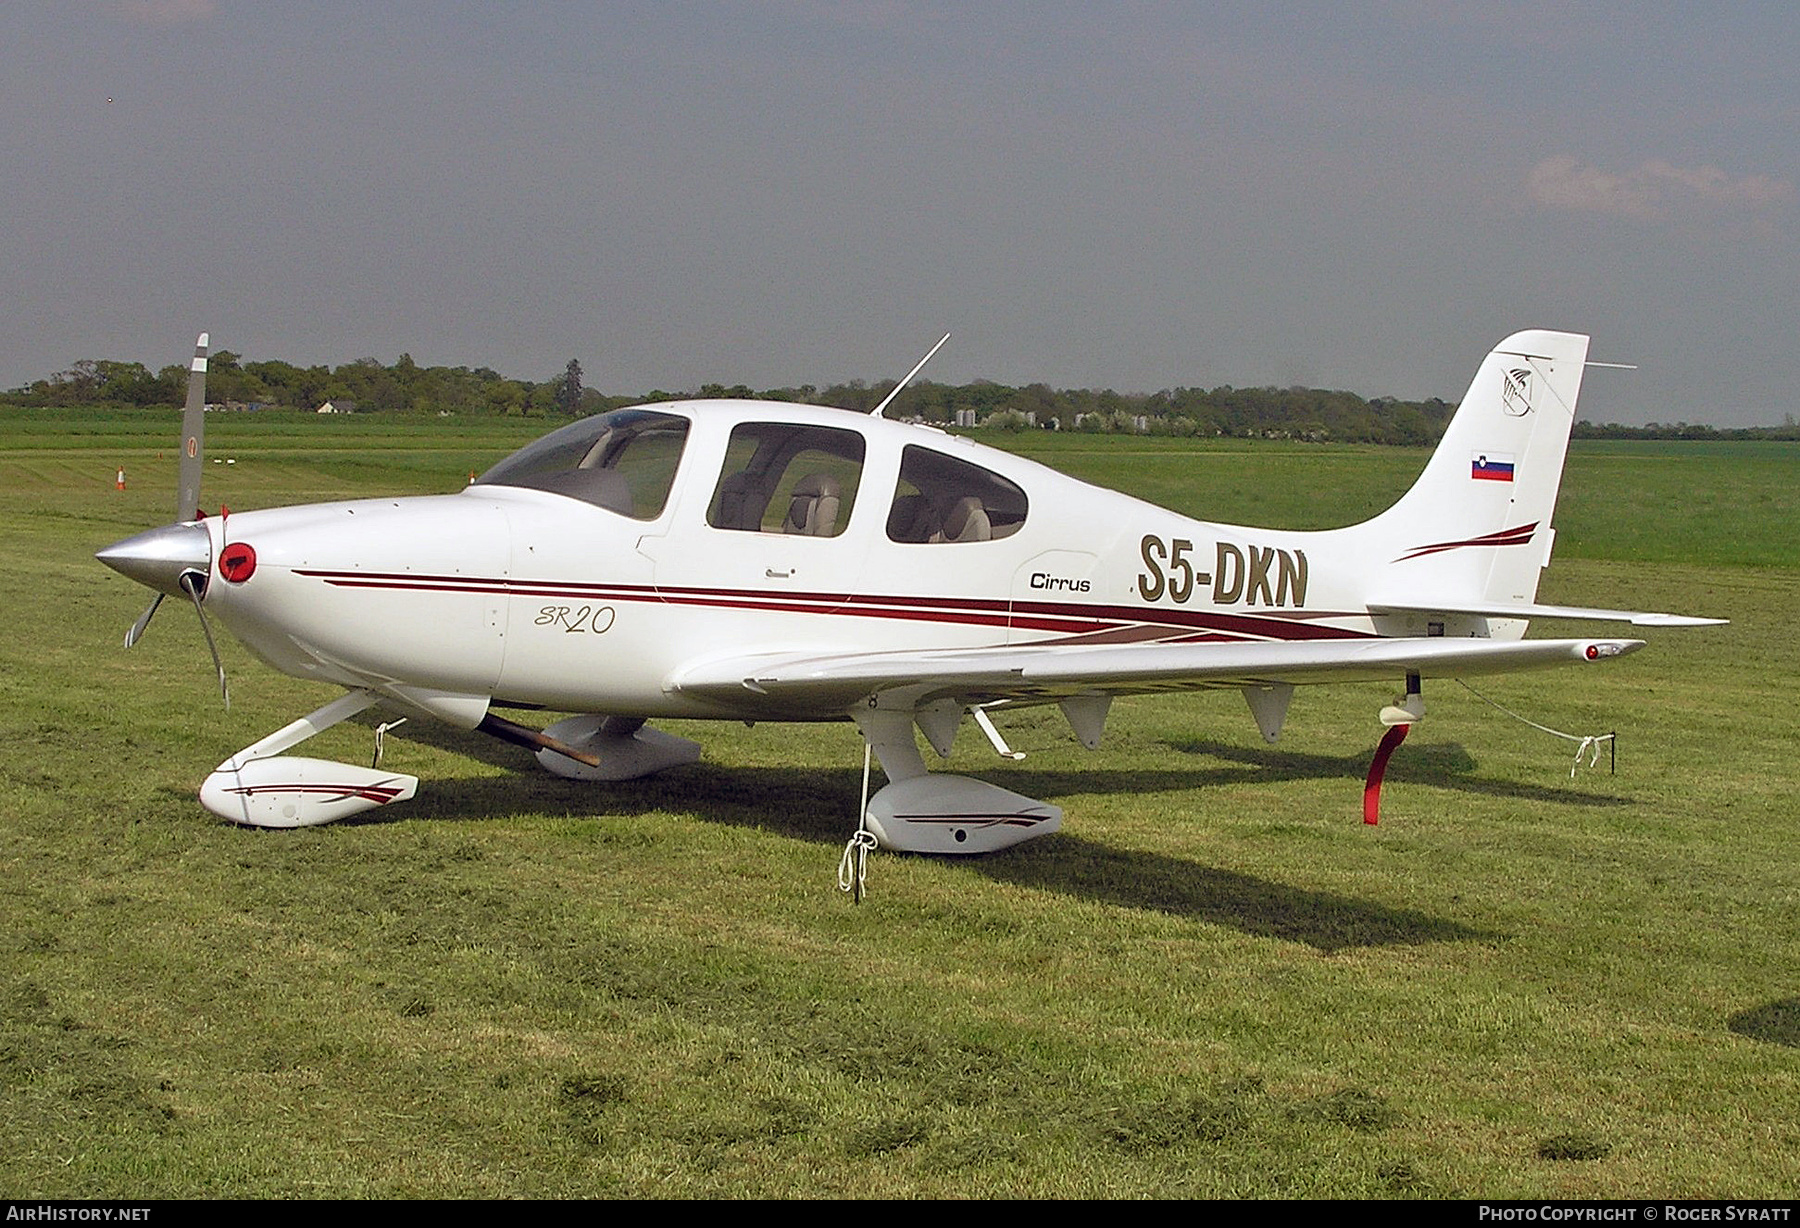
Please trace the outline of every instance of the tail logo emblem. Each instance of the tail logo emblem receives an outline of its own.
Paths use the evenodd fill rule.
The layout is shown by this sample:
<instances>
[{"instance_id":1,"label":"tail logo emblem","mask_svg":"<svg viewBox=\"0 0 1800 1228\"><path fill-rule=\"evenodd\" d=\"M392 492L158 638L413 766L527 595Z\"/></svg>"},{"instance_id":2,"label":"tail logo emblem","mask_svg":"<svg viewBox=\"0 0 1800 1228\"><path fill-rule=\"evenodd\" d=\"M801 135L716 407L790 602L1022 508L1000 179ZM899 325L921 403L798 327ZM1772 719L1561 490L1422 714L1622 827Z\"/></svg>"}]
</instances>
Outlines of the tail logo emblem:
<instances>
[{"instance_id":1,"label":"tail logo emblem","mask_svg":"<svg viewBox=\"0 0 1800 1228\"><path fill-rule=\"evenodd\" d=\"M1501 399L1504 412L1510 416L1522 416L1531 411L1532 385L1532 373L1529 369L1515 368L1505 372Z\"/></svg>"}]
</instances>

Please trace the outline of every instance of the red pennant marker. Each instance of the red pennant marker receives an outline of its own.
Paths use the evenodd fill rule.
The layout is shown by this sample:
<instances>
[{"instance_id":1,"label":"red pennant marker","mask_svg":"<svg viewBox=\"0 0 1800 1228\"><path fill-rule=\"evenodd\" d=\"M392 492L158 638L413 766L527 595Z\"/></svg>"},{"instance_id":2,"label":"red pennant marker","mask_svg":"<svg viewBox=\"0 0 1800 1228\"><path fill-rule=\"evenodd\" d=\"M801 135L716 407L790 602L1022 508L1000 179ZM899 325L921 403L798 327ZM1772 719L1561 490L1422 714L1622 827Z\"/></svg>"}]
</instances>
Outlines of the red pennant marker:
<instances>
[{"instance_id":1,"label":"red pennant marker","mask_svg":"<svg viewBox=\"0 0 1800 1228\"><path fill-rule=\"evenodd\" d=\"M1389 726L1379 745L1366 777L1364 797L1364 821L1367 826L1378 824L1382 782L1391 755L1404 739L1410 727L1406 724Z\"/></svg>"}]
</instances>

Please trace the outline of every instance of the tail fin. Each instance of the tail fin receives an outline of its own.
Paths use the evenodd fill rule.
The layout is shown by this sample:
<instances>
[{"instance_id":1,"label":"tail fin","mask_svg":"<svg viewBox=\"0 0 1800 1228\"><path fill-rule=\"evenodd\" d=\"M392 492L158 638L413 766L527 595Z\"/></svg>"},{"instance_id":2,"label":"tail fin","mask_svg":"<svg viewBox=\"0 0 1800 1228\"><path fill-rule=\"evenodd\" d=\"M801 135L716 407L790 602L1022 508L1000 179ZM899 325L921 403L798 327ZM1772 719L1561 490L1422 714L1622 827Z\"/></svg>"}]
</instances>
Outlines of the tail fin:
<instances>
[{"instance_id":1,"label":"tail fin","mask_svg":"<svg viewBox=\"0 0 1800 1228\"><path fill-rule=\"evenodd\" d=\"M1450 602L1527 603L1534 601L1541 569L1548 564L1554 533L1551 526L1590 338L1584 335L1532 329L1507 338L1487 356L1424 471L1409 491L1383 514L1353 529L1358 547L1386 566L1377 587L1388 593L1403 591L1414 599Z\"/></svg>"}]
</instances>

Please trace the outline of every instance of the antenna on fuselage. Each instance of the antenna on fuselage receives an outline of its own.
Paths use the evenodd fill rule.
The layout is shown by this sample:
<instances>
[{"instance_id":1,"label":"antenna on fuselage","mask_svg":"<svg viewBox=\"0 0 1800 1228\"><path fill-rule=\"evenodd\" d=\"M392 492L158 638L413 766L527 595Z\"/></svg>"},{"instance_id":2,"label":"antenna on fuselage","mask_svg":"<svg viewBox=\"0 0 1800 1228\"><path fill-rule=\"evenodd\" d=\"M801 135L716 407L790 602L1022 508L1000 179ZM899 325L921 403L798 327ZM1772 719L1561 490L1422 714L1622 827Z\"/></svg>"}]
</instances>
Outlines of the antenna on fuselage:
<instances>
[{"instance_id":1,"label":"antenna on fuselage","mask_svg":"<svg viewBox=\"0 0 1800 1228\"><path fill-rule=\"evenodd\" d=\"M926 354L915 366L871 412L870 416L881 417L884 410L889 405L935 354L950 338L948 331Z\"/></svg>"}]
</instances>

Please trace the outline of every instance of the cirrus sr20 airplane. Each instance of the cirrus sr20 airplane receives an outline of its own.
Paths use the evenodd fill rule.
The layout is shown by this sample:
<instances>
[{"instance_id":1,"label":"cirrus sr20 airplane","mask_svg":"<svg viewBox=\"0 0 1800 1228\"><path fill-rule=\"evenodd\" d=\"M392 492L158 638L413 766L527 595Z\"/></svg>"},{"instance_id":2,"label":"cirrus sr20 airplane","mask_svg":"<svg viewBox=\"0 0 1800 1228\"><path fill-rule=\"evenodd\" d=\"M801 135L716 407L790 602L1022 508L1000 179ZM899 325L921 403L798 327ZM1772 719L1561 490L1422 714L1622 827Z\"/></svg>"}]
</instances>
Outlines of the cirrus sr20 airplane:
<instances>
[{"instance_id":1,"label":"cirrus sr20 airplane","mask_svg":"<svg viewBox=\"0 0 1800 1228\"><path fill-rule=\"evenodd\" d=\"M682 400L612 411L567 425L508 457L457 494L317 504L197 518L206 335L192 364L177 522L108 546L97 558L158 593L187 598L276 670L345 687L346 694L225 760L199 790L206 808L236 823L278 828L322 824L413 796L415 776L286 754L306 737L375 705L524 743L550 772L591 782L629 779L695 760L699 745L646 725L652 718L855 722L888 776L859 820L884 848L979 854L1057 830L1062 810L982 781L928 770L913 729L943 756L966 715L1004 749L987 713L1025 705L1059 704L1080 742L1096 748L1114 697L1154 691L1239 688L1265 740L1276 741L1295 685L1370 680L1402 682L1364 796L1370 822L1387 754L1424 710L1420 681L1606 662L1642 647L1640 639L1523 639L1533 617L1692 626L1717 620L1535 603L1589 339L1568 332L1521 331L1489 353L1421 477L1395 505L1366 523L1318 533L1247 528L1194 520L935 429L842 410L746 400ZM579 713L540 732L495 714L506 707Z\"/></svg>"}]
</instances>

